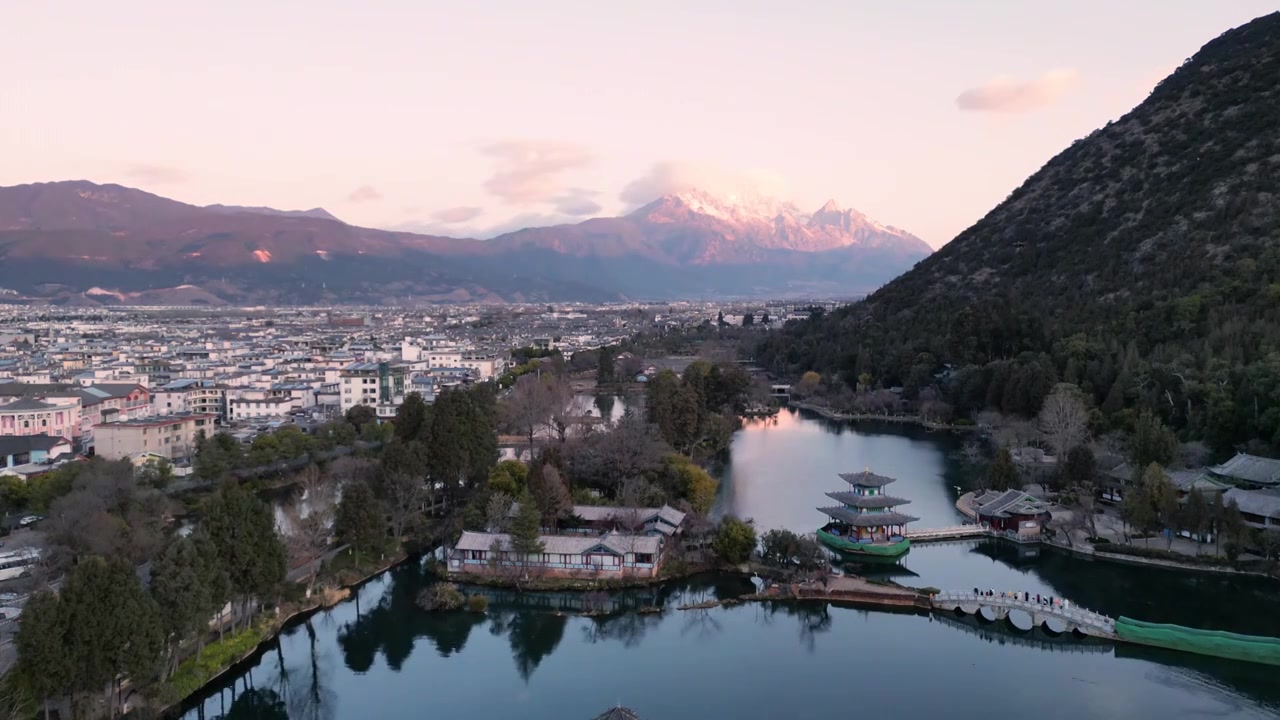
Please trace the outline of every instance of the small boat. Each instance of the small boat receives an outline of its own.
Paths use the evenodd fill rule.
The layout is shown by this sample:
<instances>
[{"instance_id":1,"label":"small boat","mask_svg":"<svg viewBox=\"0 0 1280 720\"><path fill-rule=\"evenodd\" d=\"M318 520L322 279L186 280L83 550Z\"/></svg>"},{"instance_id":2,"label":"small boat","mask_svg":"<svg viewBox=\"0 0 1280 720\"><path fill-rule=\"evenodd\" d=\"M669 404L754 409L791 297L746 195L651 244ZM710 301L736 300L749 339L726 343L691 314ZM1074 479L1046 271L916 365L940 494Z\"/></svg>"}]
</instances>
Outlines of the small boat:
<instances>
[{"instance_id":1,"label":"small boat","mask_svg":"<svg viewBox=\"0 0 1280 720\"><path fill-rule=\"evenodd\" d=\"M851 486L849 490L827 493L829 497L841 505L817 509L832 519L815 533L820 542L843 555L870 558L896 559L910 550L910 542L904 535L906 524L919 519L898 512L893 509L910 501L885 494L884 488L896 479L871 473L869 468L861 473L843 473L838 476Z\"/></svg>"}]
</instances>

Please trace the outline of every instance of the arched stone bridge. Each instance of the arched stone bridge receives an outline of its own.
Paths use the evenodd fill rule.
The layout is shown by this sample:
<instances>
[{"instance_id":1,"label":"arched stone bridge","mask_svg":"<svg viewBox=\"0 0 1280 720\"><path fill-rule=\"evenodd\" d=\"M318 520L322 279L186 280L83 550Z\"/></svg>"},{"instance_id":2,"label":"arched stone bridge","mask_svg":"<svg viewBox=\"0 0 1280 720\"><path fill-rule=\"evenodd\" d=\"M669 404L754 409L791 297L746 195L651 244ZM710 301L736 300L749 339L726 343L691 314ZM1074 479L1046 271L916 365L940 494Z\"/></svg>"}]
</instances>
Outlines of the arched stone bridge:
<instances>
[{"instance_id":1,"label":"arched stone bridge","mask_svg":"<svg viewBox=\"0 0 1280 720\"><path fill-rule=\"evenodd\" d=\"M985 608L988 619L997 620L1006 619L1011 611L1018 610L1025 612L1031 617L1033 625L1045 628L1053 632L1078 632L1085 635L1109 639L1116 639L1114 619L1077 606L1058 604L1049 605L1038 602L1033 598L1025 601L1020 594L981 595L971 592L943 592L931 596L932 605L936 610L978 615ZM1050 619L1062 625L1061 630L1050 625Z\"/></svg>"}]
</instances>

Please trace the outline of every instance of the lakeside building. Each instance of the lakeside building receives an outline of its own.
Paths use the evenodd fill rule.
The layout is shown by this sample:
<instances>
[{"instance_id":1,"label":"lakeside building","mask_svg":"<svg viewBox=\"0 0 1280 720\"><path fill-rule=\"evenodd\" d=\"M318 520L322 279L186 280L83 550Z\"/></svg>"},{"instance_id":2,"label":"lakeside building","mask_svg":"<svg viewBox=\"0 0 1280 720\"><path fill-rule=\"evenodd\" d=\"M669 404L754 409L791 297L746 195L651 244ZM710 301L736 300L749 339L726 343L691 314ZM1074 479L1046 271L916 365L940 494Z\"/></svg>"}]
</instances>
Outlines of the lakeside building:
<instances>
[{"instance_id":1,"label":"lakeside building","mask_svg":"<svg viewBox=\"0 0 1280 720\"><path fill-rule=\"evenodd\" d=\"M1245 453L1237 453L1234 457L1222 464L1209 467L1208 472L1222 481L1240 488L1251 490L1280 487L1280 460L1252 455Z\"/></svg>"},{"instance_id":2,"label":"lakeside building","mask_svg":"<svg viewBox=\"0 0 1280 720\"><path fill-rule=\"evenodd\" d=\"M551 577L655 577L660 569L663 541L657 536L612 533L602 536L562 535L540 535L539 540L543 547L541 554L524 555L514 552L510 535L505 533L464 532L449 556L450 571L496 576L512 570Z\"/></svg>"},{"instance_id":3,"label":"lakeside building","mask_svg":"<svg viewBox=\"0 0 1280 720\"><path fill-rule=\"evenodd\" d=\"M846 554L894 557L901 555L909 549L910 542L904 535L906 525L919 519L893 510L909 500L886 495L884 488L896 479L875 474L867 469L860 473L843 473L838 476L850 485L850 490L827 493L827 497L840 502L839 506L817 508L832 519L816 532L818 539L830 548Z\"/></svg>"},{"instance_id":4,"label":"lakeside building","mask_svg":"<svg viewBox=\"0 0 1280 720\"><path fill-rule=\"evenodd\" d=\"M1012 490L1002 491L989 490L971 499L971 507L977 519L995 530L1013 532L1029 537L1039 537L1043 527L1050 519L1050 504L1021 490Z\"/></svg>"},{"instance_id":5,"label":"lakeside building","mask_svg":"<svg viewBox=\"0 0 1280 720\"><path fill-rule=\"evenodd\" d=\"M490 575L518 571L553 577L656 577L672 539L681 532L686 515L670 506L655 508L634 508L574 505L565 527L539 536L544 552L527 557L512 550L510 534L505 533L465 532L448 556L450 569L457 572ZM511 514L515 515L520 507L513 503Z\"/></svg>"}]
</instances>

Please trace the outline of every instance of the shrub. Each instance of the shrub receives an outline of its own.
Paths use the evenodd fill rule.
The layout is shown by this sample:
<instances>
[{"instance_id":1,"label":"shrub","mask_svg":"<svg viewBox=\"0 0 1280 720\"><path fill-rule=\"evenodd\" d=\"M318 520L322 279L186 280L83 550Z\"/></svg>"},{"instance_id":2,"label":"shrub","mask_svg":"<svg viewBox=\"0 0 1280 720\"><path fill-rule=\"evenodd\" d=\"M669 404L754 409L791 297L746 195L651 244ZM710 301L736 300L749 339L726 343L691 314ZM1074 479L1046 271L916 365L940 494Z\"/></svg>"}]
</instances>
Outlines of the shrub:
<instances>
[{"instance_id":1,"label":"shrub","mask_svg":"<svg viewBox=\"0 0 1280 720\"><path fill-rule=\"evenodd\" d=\"M175 673L160 690L160 697L164 702L175 703L187 697L198 690L217 674L252 652L264 639L264 633L257 627L250 627L239 632L207 645L198 656L193 656L182 662Z\"/></svg>"},{"instance_id":2,"label":"shrub","mask_svg":"<svg viewBox=\"0 0 1280 720\"><path fill-rule=\"evenodd\" d=\"M417 599L417 604L423 609L429 611L450 611L462 608L466 601L465 597L454 584L445 582L438 582L421 592Z\"/></svg>"},{"instance_id":3,"label":"shrub","mask_svg":"<svg viewBox=\"0 0 1280 720\"><path fill-rule=\"evenodd\" d=\"M488 604L488 600L487 597L480 595L472 595L467 600L467 607L471 612L480 613L486 612Z\"/></svg>"}]
</instances>

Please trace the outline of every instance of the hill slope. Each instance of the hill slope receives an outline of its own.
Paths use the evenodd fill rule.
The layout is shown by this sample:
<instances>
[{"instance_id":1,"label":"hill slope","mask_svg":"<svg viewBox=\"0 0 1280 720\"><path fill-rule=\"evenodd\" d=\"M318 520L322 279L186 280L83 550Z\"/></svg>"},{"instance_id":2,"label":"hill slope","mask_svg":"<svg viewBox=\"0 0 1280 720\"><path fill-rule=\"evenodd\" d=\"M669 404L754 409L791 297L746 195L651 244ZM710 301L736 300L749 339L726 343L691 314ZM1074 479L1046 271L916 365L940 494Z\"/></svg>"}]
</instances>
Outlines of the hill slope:
<instances>
[{"instance_id":1,"label":"hill slope","mask_svg":"<svg viewBox=\"0 0 1280 720\"><path fill-rule=\"evenodd\" d=\"M1060 153L987 215L945 247L861 303L787 330L760 354L777 369L793 372L811 367L843 372L847 380L867 371L885 384L927 385L944 362L970 366L949 388L949 397L962 411L988 407L1033 414L1052 381L1078 382L1117 423L1127 423L1123 408L1149 408L1188 437L1206 437L1222 450L1253 439L1280 446L1280 231L1280 13L1263 17L1214 39L1158 86L1139 107Z\"/></svg>"}]
</instances>

